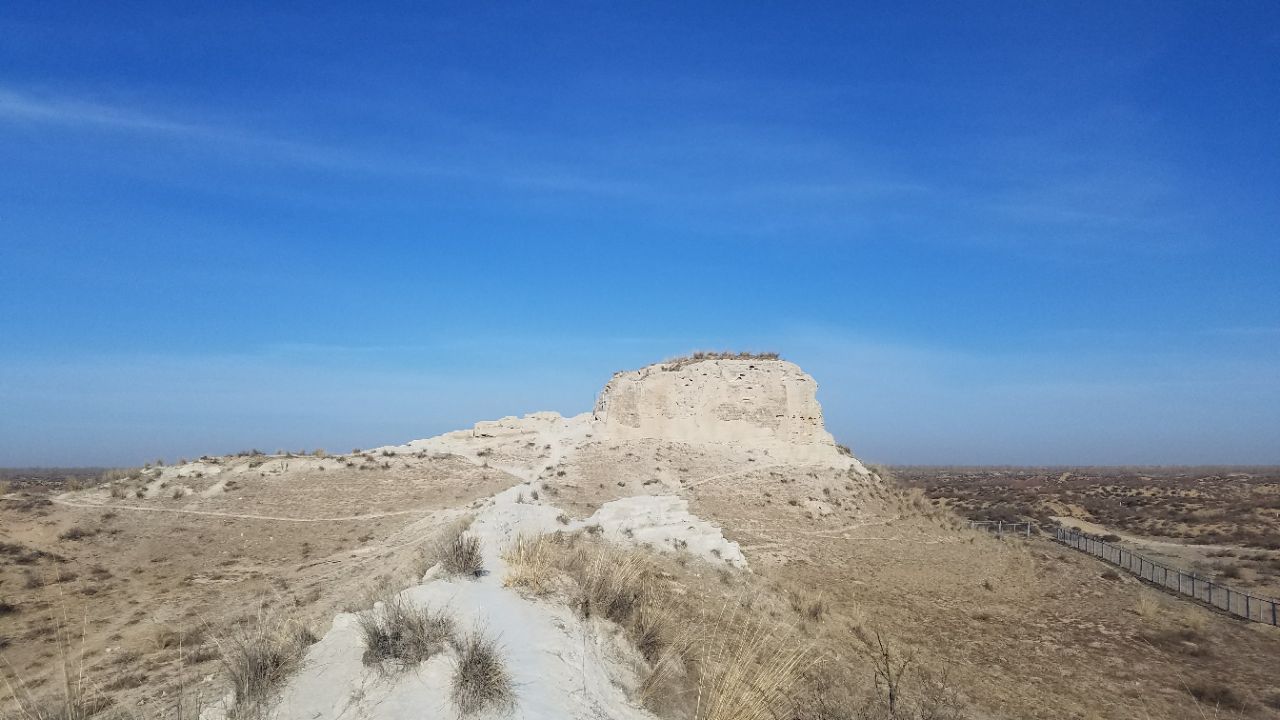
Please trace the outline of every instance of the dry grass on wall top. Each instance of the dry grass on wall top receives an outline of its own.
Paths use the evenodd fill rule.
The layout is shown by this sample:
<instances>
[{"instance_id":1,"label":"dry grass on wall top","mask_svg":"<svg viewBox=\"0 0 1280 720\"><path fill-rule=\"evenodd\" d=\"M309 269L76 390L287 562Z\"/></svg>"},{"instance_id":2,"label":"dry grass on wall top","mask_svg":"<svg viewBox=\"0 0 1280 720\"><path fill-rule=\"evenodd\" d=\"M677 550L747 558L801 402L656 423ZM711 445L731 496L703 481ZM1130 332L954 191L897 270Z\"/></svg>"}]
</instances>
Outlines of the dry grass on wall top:
<instances>
[{"instance_id":1,"label":"dry grass on wall top","mask_svg":"<svg viewBox=\"0 0 1280 720\"><path fill-rule=\"evenodd\" d=\"M366 648L362 659L365 665L377 665L385 669L406 669L418 665L444 649L454 636L454 621L446 612L418 606L399 594L387 596L374 607L359 614L357 620Z\"/></svg>"},{"instance_id":2,"label":"dry grass on wall top","mask_svg":"<svg viewBox=\"0 0 1280 720\"><path fill-rule=\"evenodd\" d=\"M488 709L507 710L514 706L515 695L510 675L502 658L500 645L481 627L475 627L455 644L458 655L451 684L451 697L462 716L471 715Z\"/></svg>"},{"instance_id":3,"label":"dry grass on wall top","mask_svg":"<svg viewBox=\"0 0 1280 720\"><path fill-rule=\"evenodd\" d=\"M662 363L662 370L667 371L677 371L688 365L709 360L778 360L782 358L778 352L757 352L707 351L697 351L690 354L669 359Z\"/></svg>"},{"instance_id":4,"label":"dry grass on wall top","mask_svg":"<svg viewBox=\"0 0 1280 720\"><path fill-rule=\"evenodd\" d=\"M799 634L795 626L773 619L789 608L785 597L763 597L758 591L727 585L718 568L692 568L688 558L677 558L635 548L629 548L576 534L555 533L518 539L503 555L509 566L505 584L538 594L560 596L584 618L603 618L619 625L645 664L637 699L659 715L690 716L697 720L760 719L793 716L798 683L819 658L813 644Z\"/></svg>"},{"instance_id":5,"label":"dry grass on wall top","mask_svg":"<svg viewBox=\"0 0 1280 720\"><path fill-rule=\"evenodd\" d=\"M421 549L417 575L421 576L437 564L448 574L477 577L484 573L483 558L479 539L466 533L474 519L473 515L464 515L445 525L433 540Z\"/></svg>"}]
</instances>

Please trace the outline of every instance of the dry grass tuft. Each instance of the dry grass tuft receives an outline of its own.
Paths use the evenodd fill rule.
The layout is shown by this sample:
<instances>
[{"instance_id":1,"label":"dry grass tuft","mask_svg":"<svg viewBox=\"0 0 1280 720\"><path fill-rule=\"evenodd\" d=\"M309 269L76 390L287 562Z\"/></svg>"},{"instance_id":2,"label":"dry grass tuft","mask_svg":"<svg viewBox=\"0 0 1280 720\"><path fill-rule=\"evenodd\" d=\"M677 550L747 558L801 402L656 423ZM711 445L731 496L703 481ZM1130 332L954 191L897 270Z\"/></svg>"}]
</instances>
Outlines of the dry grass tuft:
<instances>
[{"instance_id":1,"label":"dry grass tuft","mask_svg":"<svg viewBox=\"0 0 1280 720\"><path fill-rule=\"evenodd\" d=\"M219 651L221 666L231 684L233 692L233 705L227 715L239 719L260 717L279 684L299 667L307 648L316 641L316 637L304 626L293 620L261 609L252 622L239 628L228 636L214 640Z\"/></svg>"},{"instance_id":2,"label":"dry grass tuft","mask_svg":"<svg viewBox=\"0 0 1280 720\"><path fill-rule=\"evenodd\" d=\"M703 361L723 359L730 360L736 359L743 360L778 360L781 356L776 352L746 352L718 351L696 351L688 355L667 359L662 365L663 371L676 371L688 365Z\"/></svg>"},{"instance_id":3,"label":"dry grass tuft","mask_svg":"<svg viewBox=\"0 0 1280 720\"><path fill-rule=\"evenodd\" d=\"M575 543L570 551L560 559L559 567L575 580L580 590L574 604L584 617L601 616L625 626L642 605L653 600L652 567L645 555L640 552L605 543Z\"/></svg>"},{"instance_id":4,"label":"dry grass tuft","mask_svg":"<svg viewBox=\"0 0 1280 720\"><path fill-rule=\"evenodd\" d=\"M489 708L502 709L509 708L514 702L514 692L510 676L506 669L497 642L486 634L482 628L476 627L457 643L458 656L452 681L451 696L461 715L470 715Z\"/></svg>"},{"instance_id":5,"label":"dry grass tuft","mask_svg":"<svg viewBox=\"0 0 1280 720\"><path fill-rule=\"evenodd\" d=\"M602 618L619 625L640 656L642 680L638 700L662 716L673 714L707 720L789 717L798 679L813 661L812 645L800 639L791 627L768 620L768 602L751 598L725 601L699 585L684 585L678 576L695 583L706 582L659 553L615 545L580 534L553 534L519 540L504 555L510 567L506 584L541 593L566 592L568 602L585 618ZM820 617L827 612L824 601L810 595L801 608ZM779 597L774 606L785 606Z\"/></svg>"},{"instance_id":6,"label":"dry grass tuft","mask_svg":"<svg viewBox=\"0 0 1280 720\"><path fill-rule=\"evenodd\" d=\"M359 615L358 622L366 647L362 662L367 665L411 667L423 662L442 650L453 635L454 627L452 618L443 612L434 611L426 607L418 607L399 595L392 595L383 600L380 605Z\"/></svg>"},{"instance_id":7,"label":"dry grass tuft","mask_svg":"<svg viewBox=\"0 0 1280 720\"><path fill-rule=\"evenodd\" d=\"M1197 657L1203 657L1211 654L1206 614L1198 608L1190 607L1173 617L1170 624L1140 632L1137 637L1154 647L1168 652Z\"/></svg>"},{"instance_id":8,"label":"dry grass tuft","mask_svg":"<svg viewBox=\"0 0 1280 720\"><path fill-rule=\"evenodd\" d=\"M794 611L802 617L815 622L820 622L828 612L828 604L822 593L812 593L800 591L794 591L789 594L791 606Z\"/></svg>"},{"instance_id":9,"label":"dry grass tuft","mask_svg":"<svg viewBox=\"0 0 1280 720\"><path fill-rule=\"evenodd\" d=\"M528 536L523 534L504 552L503 559L508 563L508 571L503 584L508 587L525 588L537 594L550 592L553 581L558 572L555 566L555 537L547 535Z\"/></svg>"},{"instance_id":10,"label":"dry grass tuft","mask_svg":"<svg viewBox=\"0 0 1280 720\"><path fill-rule=\"evenodd\" d=\"M16 711L13 717L17 720L86 720L110 706L113 701L88 681L84 656L84 637L87 627L82 629L78 647L74 647L65 617L52 620L52 637L57 648L59 666L61 671L56 696L37 696L33 689L6 659L0 666L0 687L8 697Z\"/></svg>"},{"instance_id":11,"label":"dry grass tuft","mask_svg":"<svg viewBox=\"0 0 1280 720\"><path fill-rule=\"evenodd\" d=\"M454 575L467 575L475 577L484 574L484 568L480 542L477 537L466 534L456 536L440 548L440 561L443 568L447 573Z\"/></svg>"},{"instance_id":12,"label":"dry grass tuft","mask_svg":"<svg viewBox=\"0 0 1280 720\"><path fill-rule=\"evenodd\" d=\"M1144 593L1135 604L1134 611L1137 615L1146 619L1152 619L1158 616L1161 608L1160 603L1153 598Z\"/></svg>"},{"instance_id":13,"label":"dry grass tuft","mask_svg":"<svg viewBox=\"0 0 1280 720\"><path fill-rule=\"evenodd\" d=\"M816 661L811 645L798 642L792 637L756 618L744 617L736 611L720 622L706 649L698 660L699 678L697 707L694 716L698 720L766 720L792 716L795 690L804 674Z\"/></svg>"},{"instance_id":14,"label":"dry grass tuft","mask_svg":"<svg viewBox=\"0 0 1280 720\"><path fill-rule=\"evenodd\" d=\"M1223 710L1236 711L1247 709L1248 703L1232 686L1213 680L1202 679L1190 683L1187 687L1187 691L1196 701L1200 705L1211 707L1216 715Z\"/></svg>"},{"instance_id":15,"label":"dry grass tuft","mask_svg":"<svg viewBox=\"0 0 1280 720\"><path fill-rule=\"evenodd\" d=\"M447 572L453 574L469 574L465 570L461 571L454 569L471 567L470 574L483 574L483 563L478 539L470 538L466 534L474 519L473 515L463 515L444 526L434 539L421 550L419 574L424 574L438 563ZM473 549L475 555L469 555Z\"/></svg>"}]
</instances>

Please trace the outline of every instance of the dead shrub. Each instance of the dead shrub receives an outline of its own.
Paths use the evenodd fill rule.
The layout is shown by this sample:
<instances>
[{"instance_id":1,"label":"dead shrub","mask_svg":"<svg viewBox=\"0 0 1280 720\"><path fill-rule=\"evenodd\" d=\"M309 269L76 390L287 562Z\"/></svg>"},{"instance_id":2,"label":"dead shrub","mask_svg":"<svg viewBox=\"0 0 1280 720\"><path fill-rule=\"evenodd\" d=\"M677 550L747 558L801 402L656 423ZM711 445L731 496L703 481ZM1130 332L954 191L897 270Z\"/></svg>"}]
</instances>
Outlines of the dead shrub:
<instances>
[{"instance_id":1,"label":"dead shrub","mask_svg":"<svg viewBox=\"0 0 1280 720\"><path fill-rule=\"evenodd\" d=\"M460 561L468 561L479 565L472 570L483 573L483 563L478 539L472 538L471 542L463 541L467 531L473 520L473 515L464 515L445 525L433 540L420 550L419 574L424 574L438 563L447 572L453 574L461 574L452 569L466 566ZM475 556L468 558L471 546L474 545Z\"/></svg>"},{"instance_id":2,"label":"dead shrub","mask_svg":"<svg viewBox=\"0 0 1280 720\"><path fill-rule=\"evenodd\" d=\"M624 626L641 605L652 599L651 586L646 580L651 573L646 559L641 553L602 543L589 548L582 544L577 545L577 551L566 558L561 567L577 582L580 592L575 604L584 617L599 615Z\"/></svg>"},{"instance_id":3,"label":"dead shrub","mask_svg":"<svg viewBox=\"0 0 1280 720\"><path fill-rule=\"evenodd\" d=\"M503 584L509 587L526 588L535 593L541 594L549 591L553 580L558 571L554 564L555 559L554 536L543 535L533 536L522 535L507 549L503 556L508 565L508 571Z\"/></svg>"},{"instance_id":4,"label":"dead shrub","mask_svg":"<svg viewBox=\"0 0 1280 720\"><path fill-rule=\"evenodd\" d=\"M496 641L487 635L482 628L476 627L457 643L458 656L451 684L451 696L460 713L465 716L490 708L501 709L509 708L514 702L514 690Z\"/></svg>"},{"instance_id":5,"label":"dead shrub","mask_svg":"<svg viewBox=\"0 0 1280 720\"><path fill-rule=\"evenodd\" d=\"M241 626L226 637L215 639L220 655L221 666L233 689L233 704L228 716L238 719L259 717L272 698L278 685L299 667L307 648L316 641L316 637L304 626L294 620L261 610L250 623Z\"/></svg>"},{"instance_id":6,"label":"dead shrub","mask_svg":"<svg viewBox=\"0 0 1280 720\"><path fill-rule=\"evenodd\" d=\"M510 568L506 584L544 593L565 591L569 604L584 618L600 617L619 625L644 662L638 700L661 716L693 710L693 720L790 717L796 680L812 661L811 644L800 639L790 627L772 623L750 608L755 601L708 603L702 592L677 580L679 561L655 552L611 544L588 535L555 533L534 538L521 538L504 555Z\"/></svg>"},{"instance_id":7,"label":"dead shrub","mask_svg":"<svg viewBox=\"0 0 1280 720\"><path fill-rule=\"evenodd\" d=\"M358 622L366 647L363 657L364 664L369 665L411 667L423 662L442 650L453 635L453 620L449 615L423 607L419 607L399 594L387 598L374 608L359 615Z\"/></svg>"},{"instance_id":8,"label":"dead shrub","mask_svg":"<svg viewBox=\"0 0 1280 720\"><path fill-rule=\"evenodd\" d=\"M476 537L465 533L455 537L442 547L440 553L440 563L446 572L453 575L468 575L474 577L482 575L484 571L480 540Z\"/></svg>"},{"instance_id":9,"label":"dead shrub","mask_svg":"<svg viewBox=\"0 0 1280 720\"><path fill-rule=\"evenodd\" d=\"M1159 613L1160 605L1157 601L1144 593L1135 604L1134 608L1134 612L1141 617L1149 619L1156 617Z\"/></svg>"},{"instance_id":10,"label":"dead shrub","mask_svg":"<svg viewBox=\"0 0 1280 720\"><path fill-rule=\"evenodd\" d=\"M1203 627L1184 623L1176 626L1141 632L1138 637L1153 647L1169 652L1177 653L1194 657L1203 657L1211 654L1205 644L1206 638L1203 631Z\"/></svg>"},{"instance_id":11,"label":"dead shrub","mask_svg":"<svg viewBox=\"0 0 1280 720\"><path fill-rule=\"evenodd\" d=\"M776 352L745 352L719 351L696 351L688 355L680 356L666 360L662 365L663 371L677 371L688 365L704 361L722 359L757 360L778 360L781 356Z\"/></svg>"},{"instance_id":12,"label":"dead shrub","mask_svg":"<svg viewBox=\"0 0 1280 720\"><path fill-rule=\"evenodd\" d=\"M83 632L75 645L65 616L55 618L42 634L51 635L56 648L59 673L55 695L36 696L33 690L39 683L29 683L7 662L0 662L0 699L7 695L16 711L16 718L23 720L86 720L108 708L113 702L111 698L101 693L98 688L89 682L86 670Z\"/></svg>"},{"instance_id":13,"label":"dead shrub","mask_svg":"<svg viewBox=\"0 0 1280 720\"><path fill-rule=\"evenodd\" d=\"M804 674L816 661L810 646L763 622L734 612L718 623L705 648L696 660L699 677L697 703L694 716L697 720L769 720L793 715L796 689Z\"/></svg>"},{"instance_id":14,"label":"dead shrub","mask_svg":"<svg viewBox=\"0 0 1280 720\"><path fill-rule=\"evenodd\" d=\"M914 649L904 651L876 631L864 641L871 655L874 680L874 693L857 714L859 720L962 720L965 716L963 701L959 691L950 680L946 671L936 672L924 666L920 661Z\"/></svg>"},{"instance_id":15,"label":"dead shrub","mask_svg":"<svg viewBox=\"0 0 1280 720\"><path fill-rule=\"evenodd\" d=\"M798 591L794 591L789 594L790 603L793 610L803 617L815 622L820 622L827 613L828 607L825 599L821 593L810 593Z\"/></svg>"},{"instance_id":16,"label":"dead shrub","mask_svg":"<svg viewBox=\"0 0 1280 720\"><path fill-rule=\"evenodd\" d=\"M205 628L200 626L176 629L168 625L157 625L152 632L151 641L153 646L156 650L175 648L194 648L202 644L205 639Z\"/></svg>"},{"instance_id":17,"label":"dead shrub","mask_svg":"<svg viewBox=\"0 0 1280 720\"><path fill-rule=\"evenodd\" d=\"M1187 691L1199 704L1210 706L1217 710L1244 710L1247 704L1243 697L1229 685L1213 680L1204 679L1191 682L1187 686Z\"/></svg>"},{"instance_id":18,"label":"dead shrub","mask_svg":"<svg viewBox=\"0 0 1280 720\"><path fill-rule=\"evenodd\" d=\"M76 541L96 535L99 532L95 529L87 529L80 526L74 526L64 531L58 535L59 540Z\"/></svg>"}]
</instances>

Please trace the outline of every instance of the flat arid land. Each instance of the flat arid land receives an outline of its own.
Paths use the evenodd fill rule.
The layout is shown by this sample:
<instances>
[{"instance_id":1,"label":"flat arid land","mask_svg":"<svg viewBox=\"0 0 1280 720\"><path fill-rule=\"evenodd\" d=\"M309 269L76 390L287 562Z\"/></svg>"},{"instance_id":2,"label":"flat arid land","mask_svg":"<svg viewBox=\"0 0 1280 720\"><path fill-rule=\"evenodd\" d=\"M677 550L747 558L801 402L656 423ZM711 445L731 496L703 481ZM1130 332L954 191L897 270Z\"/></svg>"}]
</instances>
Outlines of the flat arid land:
<instances>
[{"instance_id":1,"label":"flat arid land","mask_svg":"<svg viewBox=\"0 0 1280 720\"><path fill-rule=\"evenodd\" d=\"M1030 521L1048 529L1057 522L1117 543L1148 556L1255 594L1280 598L1280 467L1068 467L1034 468L895 467L892 472L903 484L923 490L933 500L940 500L962 517L975 520Z\"/></svg>"},{"instance_id":2,"label":"flat arid land","mask_svg":"<svg viewBox=\"0 0 1280 720\"><path fill-rule=\"evenodd\" d=\"M774 356L706 356L617 373L589 411L570 418L546 412L485 422L436 437L353 451L243 452L105 473L10 473L0 507L0 712L7 718L394 718L451 717L735 719L941 718L1280 718L1280 629L1243 621L1167 593L1041 535L999 537L967 526L972 517L1073 524L1220 574L1260 592L1275 592L1276 554L1274 471L1198 471L879 468L865 466L826 432L813 377Z\"/></svg>"}]
</instances>

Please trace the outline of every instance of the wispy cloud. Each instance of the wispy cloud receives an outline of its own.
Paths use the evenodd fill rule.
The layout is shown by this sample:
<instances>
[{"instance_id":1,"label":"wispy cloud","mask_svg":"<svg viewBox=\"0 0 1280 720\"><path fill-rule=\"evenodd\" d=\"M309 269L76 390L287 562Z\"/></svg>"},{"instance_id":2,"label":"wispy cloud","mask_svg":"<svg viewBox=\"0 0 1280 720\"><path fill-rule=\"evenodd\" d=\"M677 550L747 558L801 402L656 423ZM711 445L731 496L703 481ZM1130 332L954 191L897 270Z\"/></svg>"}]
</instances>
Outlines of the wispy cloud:
<instances>
[{"instance_id":1,"label":"wispy cloud","mask_svg":"<svg viewBox=\"0 0 1280 720\"><path fill-rule=\"evenodd\" d=\"M376 146L272 132L227 118L221 122L189 120L200 113L144 108L0 86L0 122L33 124L82 132L103 131L173 141L178 152L207 154L225 162L327 173L361 179L387 179L401 184L472 185L524 197L612 202L648 211L655 221L706 235L742 238L793 236L870 237L883 234L924 245L967 245L1043 257L1063 253L1074 262L1094 255L1076 252L1083 247L1115 252L1159 252L1195 243L1194 219L1180 202L1178 184L1156 167L1081 151L1060 132L1003 142L995 140L967 149L934 150L934 161L911 169L895 160L892 152L790 126L772 127L692 121L659 130L565 134L530 133L519 127L496 127L433 114L409 135L379 137ZM280 185L250 186L250 191L280 193ZM242 186L227 186L225 192L242 192Z\"/></svg>"},{"instance_id":2,"label":"wispy cloud","mask_svg":"<svg viewBox=\"0 0 1280 720\"><path fill-rule=\"evenodd\" d=\"M1233 327L1226 327L1214 328L1209 331L1210 334L1217 335L1239 337L1280 337L1280 326L1235 326Z\"/></svg>"},{"instance_id":3,"label":"wispy cloud","mask_svg":"<svg viewBox=\"0 0 1280 720\"><path fill-rule=\"evenodd\" d=\"M280 163L309 168L383 175L492 183L556 192L604 194L618 196L639 191L634 183L589 177L566 168L532 166L526 162L516 169L479 163L461 164L443 161L427 156L421 149L411 154L396 154L279 136L241 127L184 121L162 114L71 98L34 95L0 87L0 120L61 126L81 130L94 128L195 141L211 152L233 153L240 159L256 163Z\"/></svg>"},{"instance_id":4,"label":"wispy cloud","mask_svg":"<svg viewBox=\"0 0 1280 720\"><path fill-rule=\"evenodd\" d=\"M117 107L67 98L44 97L21 93L0 87L0 115L9 120L59 124L71 126L97 126L128 130L188 136L201 136L214 137L224 134L212 127L174 121Z\"/></svg>"}]
</instances>

